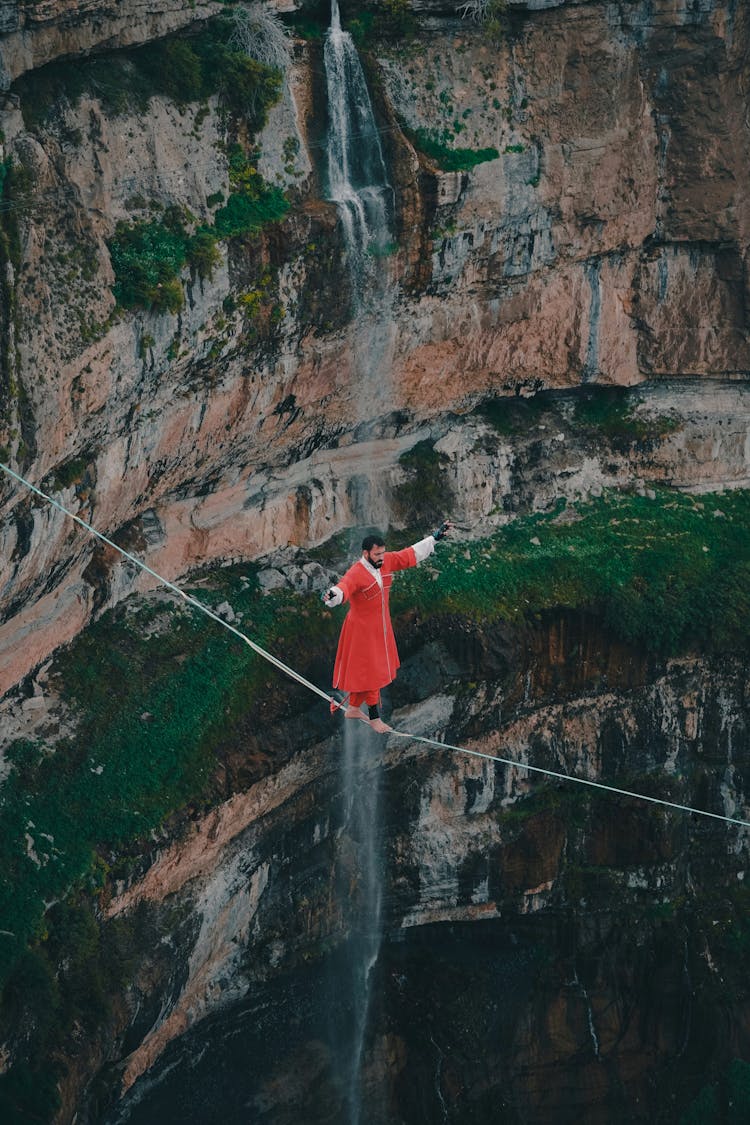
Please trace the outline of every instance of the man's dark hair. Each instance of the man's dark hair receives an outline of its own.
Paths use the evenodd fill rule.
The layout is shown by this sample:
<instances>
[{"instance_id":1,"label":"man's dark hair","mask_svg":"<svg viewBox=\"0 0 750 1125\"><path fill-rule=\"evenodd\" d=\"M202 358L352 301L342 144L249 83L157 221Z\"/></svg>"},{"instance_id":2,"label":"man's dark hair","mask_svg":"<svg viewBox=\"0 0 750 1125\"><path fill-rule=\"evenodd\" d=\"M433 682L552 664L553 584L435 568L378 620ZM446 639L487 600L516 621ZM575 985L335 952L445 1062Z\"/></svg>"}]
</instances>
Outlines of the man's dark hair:
<instances>
[{"instance_id":1,"label":"man's dark hair","mask_svg":"<svg viewBox=\"0 0 750 1125\"><path fill-rule=\"evenodd\" d=\"M367 552L371 551L373 547L380 546L385 546L385 541L383 537L377 533L375 534L371 534L365 537L362 543L362 551Z\"/></svg>"}]
</instances>

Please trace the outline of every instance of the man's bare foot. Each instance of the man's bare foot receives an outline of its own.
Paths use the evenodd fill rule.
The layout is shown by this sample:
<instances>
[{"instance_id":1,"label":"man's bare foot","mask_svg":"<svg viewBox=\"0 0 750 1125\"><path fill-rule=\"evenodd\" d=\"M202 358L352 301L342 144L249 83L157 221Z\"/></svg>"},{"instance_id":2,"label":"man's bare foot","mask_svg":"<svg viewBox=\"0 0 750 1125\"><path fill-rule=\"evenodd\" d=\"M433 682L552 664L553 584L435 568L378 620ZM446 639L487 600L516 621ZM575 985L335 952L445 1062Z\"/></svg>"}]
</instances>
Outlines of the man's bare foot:
<instances>
[{"instance_id":1,"label":"man's bare foot","mask_svg":"<svg viewBox=\"0 0 750 1125\"><path fill-rule=\"evenodd\" d=\"M378 733L390 733L393 729L379 718L376 718L369 720L371 728Z\"/></svg>"},{"instance_id":2,"label":"man's bare foot","mask_svg":"<svg viewBox=\"0 0 750 1125\"><path fill-rule=\"evenodd\" d=\"M368 720L361 710L362 709L352 706L348 706L343 716L347 719L359 719L366 722Z\"/></svg>"}]
</instances>

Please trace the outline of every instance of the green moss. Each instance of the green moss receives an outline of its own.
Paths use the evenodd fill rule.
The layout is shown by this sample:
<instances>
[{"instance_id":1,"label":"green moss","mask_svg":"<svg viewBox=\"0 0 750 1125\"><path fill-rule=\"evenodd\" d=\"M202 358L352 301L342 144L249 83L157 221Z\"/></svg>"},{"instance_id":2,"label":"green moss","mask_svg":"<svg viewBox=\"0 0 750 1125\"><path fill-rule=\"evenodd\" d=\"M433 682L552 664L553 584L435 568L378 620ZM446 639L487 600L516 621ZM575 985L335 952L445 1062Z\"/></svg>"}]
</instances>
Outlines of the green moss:
<instances>
[{"instance_id":1,"label":"green moss","mask_svg":"<svg viewBox=\"0 0 750 1125\"><path fill-rule=\"evenodd\" d=\"M655 418L644 418L633 413L634 402L627 388L611 387L592 387L584 390L576 401L574 412L575 421L580 427L603 434L611 439L629 441L647 441L667 434L678 428L680 424L677 420L669 417Z\"/></svg>"},{"instance_id":2,"label":"green moss","mask_svg":"<svg viewBox=\"0 0 750 1125\"><path fill-rule=\"evenodd\" d=\"M451 505L452 493L445 474L441 469L448 459L436 451L429 439L417 444L399 458L399 464L405 472L406 479L394 489L394 508L403 521L414 526L439 521Z\"/></svg>"},{"instance_id":3,"label":"green moss","mask_svg":"<svg viewBox=\"0 0 750 1125\"><path fill-rule=\"evenodd\" d=\"M407 134L417 148L436 163L441 170L448 171L468 170L479 164L498 158L499 152L495 147L478 149L449 147L445 131L441 134L433 130L420 129L414 130L407 130Z\"/></svg>"}]
</instances>

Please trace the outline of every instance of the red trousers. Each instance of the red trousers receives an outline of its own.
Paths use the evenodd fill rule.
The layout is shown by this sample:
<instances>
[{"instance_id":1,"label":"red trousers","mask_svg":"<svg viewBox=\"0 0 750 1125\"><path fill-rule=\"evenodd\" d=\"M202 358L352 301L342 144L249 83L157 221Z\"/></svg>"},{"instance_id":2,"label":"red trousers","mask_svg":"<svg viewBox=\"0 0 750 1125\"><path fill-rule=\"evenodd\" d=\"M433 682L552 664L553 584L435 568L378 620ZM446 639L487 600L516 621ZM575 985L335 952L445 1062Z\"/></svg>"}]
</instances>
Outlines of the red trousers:
<instances>
[{"instance_id":1,"label":"red trousers","mask_svg":"<svg viewBox=\"0 0 750 1125\"><path fill-rule=\"evenodd\" d=\"M352 707L359 707L363 702L370 706L377 706L379 703L379 690L371 690L373 691L351 692L349 696L349 702Z\"/></svg>"}]
</instances>

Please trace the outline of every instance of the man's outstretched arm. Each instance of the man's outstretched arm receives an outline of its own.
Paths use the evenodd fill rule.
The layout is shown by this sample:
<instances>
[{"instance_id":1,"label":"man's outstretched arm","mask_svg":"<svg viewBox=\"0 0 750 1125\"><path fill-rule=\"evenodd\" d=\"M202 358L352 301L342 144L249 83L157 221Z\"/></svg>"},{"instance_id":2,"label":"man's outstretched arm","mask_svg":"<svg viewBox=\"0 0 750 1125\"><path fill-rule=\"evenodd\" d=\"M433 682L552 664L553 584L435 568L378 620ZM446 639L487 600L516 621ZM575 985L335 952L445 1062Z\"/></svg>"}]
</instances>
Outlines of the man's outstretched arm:
<instances>
[{"instance_id":1,"label":"man's outstretched arm","mask_svg":"<svg viewBox=\"0 0 750 1125\"><path fill-rule=\"evenodd\" d=\"M436 542L445 537L454 525L446 519L437 530L410 547L398 552L389 553L390 567L395 571L419 564L433 553Z\"/></svg>"}]
</instances>

